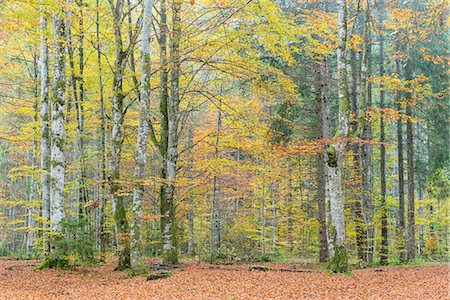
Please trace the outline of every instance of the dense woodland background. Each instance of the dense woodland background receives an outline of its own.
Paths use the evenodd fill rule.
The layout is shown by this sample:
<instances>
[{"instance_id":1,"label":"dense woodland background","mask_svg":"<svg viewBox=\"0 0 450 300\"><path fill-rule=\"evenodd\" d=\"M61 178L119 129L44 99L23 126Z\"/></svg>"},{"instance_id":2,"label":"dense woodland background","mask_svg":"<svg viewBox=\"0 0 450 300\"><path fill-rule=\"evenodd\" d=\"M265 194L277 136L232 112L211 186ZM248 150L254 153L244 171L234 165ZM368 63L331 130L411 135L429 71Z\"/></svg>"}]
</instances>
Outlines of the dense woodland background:
<instances>
[{"instance_id":1,"label":"dense woodland background","mask_svg":"<svg viewBox=\"0 0 450 300\"><path fill-rule=\"evenodd\" d=\"M145 272L142 256L162 256L167 263L178 263L180 257L196 257L209 261L277 261L295 258L326 260L333 271L346 271L351 263L359 266L400 263L416 259L443 260L448 258L449 138L448 41L449 25L447 0L391 1L387 0L289 1L253 0L26 0L1 0L0 5L0 255L22 258L45 258L42 267L61 267L69 263L98 262L117 252L119 269L128 269L137 274Z\"/></svg>"}]
</instances>

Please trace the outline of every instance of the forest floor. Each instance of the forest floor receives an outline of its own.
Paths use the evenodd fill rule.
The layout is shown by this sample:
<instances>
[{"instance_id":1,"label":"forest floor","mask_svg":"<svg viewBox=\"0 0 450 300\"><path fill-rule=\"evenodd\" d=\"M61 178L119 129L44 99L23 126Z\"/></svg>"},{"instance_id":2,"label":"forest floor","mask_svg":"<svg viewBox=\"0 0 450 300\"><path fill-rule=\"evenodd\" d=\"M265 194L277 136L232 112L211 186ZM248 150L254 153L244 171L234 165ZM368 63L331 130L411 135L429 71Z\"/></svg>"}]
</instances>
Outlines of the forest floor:
<instances>
[{"instance_id":1,"label":"forest floor","mask_svg":"<svg viewBox=\"0 0 450 300\"><path fill-rule=\"evenodd\" d=\"M323 270L300 264L281 264L269 263L264 265L270 268L268 272L248 270L249 265L212 265L200 263L187 262L179 269L172 270L173 275L171 278L149 281L144 277L127 277L127 273L113 271L114 264L110 263L93 267L79 267L69 270L51 270L33 271L40 261L0 260L0 299L184 299L206 299L210 300L221 299L370 299L418 299L422 300L441 299L450 299L449 288L449 265L443 265L371 268L362 270L355 270L350 274L332 275ZM156 260L148 260L146 265L153 266Z\"/></svg>"}]
</instances>

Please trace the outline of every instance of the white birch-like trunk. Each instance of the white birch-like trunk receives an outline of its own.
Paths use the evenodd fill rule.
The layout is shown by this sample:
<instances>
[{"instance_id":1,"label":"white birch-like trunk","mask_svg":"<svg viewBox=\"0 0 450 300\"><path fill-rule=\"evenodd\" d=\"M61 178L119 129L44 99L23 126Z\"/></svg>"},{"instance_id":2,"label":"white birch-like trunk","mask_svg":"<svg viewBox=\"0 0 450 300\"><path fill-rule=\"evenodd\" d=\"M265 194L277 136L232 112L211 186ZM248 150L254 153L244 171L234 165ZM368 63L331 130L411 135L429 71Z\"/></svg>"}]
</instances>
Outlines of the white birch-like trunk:
<instances>
[{"instance_id":1,"label":"white birch-like trunk","mask_svg":"<svg viewBox=\"0 0 450 300\"><path fill-rule=\"evenodd\" d=\"M43 223L43 236L44 256L47 256L49 252L48 232L50 217L50 140L49 123L50 119L49 108L49 92L48 57L47 30L47 19L43 12L41 12L40 21L40 28L41 32L40 41L40 56L39 60L40 78L40 96L41 100L40 119L40 150L41 154L40 158L41 178L42 215Z\"/></svg>"},{"instance_id":2,"label":"white birch-like trunk","mask_svg":"<svg viewBox=\"0 0 450 300\"><path fill-rule=\"evenodd\" d=\"M150 59L150 32L152 20L152 14L153 0L144 0L144 15L141 46L142 58L142 72L140 98L140 115L136 155L136 164L134 178L135 180L133 194L133 216L131 224L131 243L130 262L133 273L142 273L146 271L142 257L142 237L141 233L142 229L143 202L144 188L143 181L145 177L146 163L147 141L149 137L149 120L150 76L151 72Z\"/></svg>"},{"instance_id":3,"label":"white birch-like trunk","mask_svg":"<svg viewBox=\"0 0 450 300\"><path fill-rule=\"evenodd\" d=\"M338 47L337 51L338 85L339 109L338 131L335 137L345 139L334 143L328 147L328 159L326 168L327 176L327 180L326 184L327 190L326 218L327 222L327 230L330 261L330 267L333 272L345 272L347 269L347 254L345 246L345 225L342 186L342 168L346 150L346 143L345 138L348 138L349 126L348 114L350 113L350 104L348 90L346 56L347 26L347 4L346 0L338 0Z\"/></svg>"},{"instance_id":4,"label":"white birch-like trunk","mask_svg":"<svg viewBox=\"0 0 450 300\"><path fill-rule=\"evenodd\" d=\"M55 40L54 61L53 90L52 96L51 125L51 170L50 199L51 207L50 226L51 232L62 232L61 220L65 217L64 208L64 187L65 165L64 142L65 144L64 112L65 98L65 69L64 46L64 25L63 20L60 14L53 15L53 27Z\"/></svg>"}]
</instances>

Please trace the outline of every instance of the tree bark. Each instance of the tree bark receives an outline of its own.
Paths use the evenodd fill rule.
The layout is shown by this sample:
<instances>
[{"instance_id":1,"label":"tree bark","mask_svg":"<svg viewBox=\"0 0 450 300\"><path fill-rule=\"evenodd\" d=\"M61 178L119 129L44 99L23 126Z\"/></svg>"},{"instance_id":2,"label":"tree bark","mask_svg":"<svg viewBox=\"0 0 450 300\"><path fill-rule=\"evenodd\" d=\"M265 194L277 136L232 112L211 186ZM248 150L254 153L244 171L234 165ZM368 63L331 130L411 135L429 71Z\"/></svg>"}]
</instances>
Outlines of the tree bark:
<instances>
[{"instance_id":1,"label":"tree bark","mask_svg":"<svg viewBox=\"0 0 450 300\"><path fill-rule=\"evenodd\" d=\"M397 122L397 152L398 174L398 195L399 199L398 218L397 243L398 243L399 255L400 261L406 261L405 238L405 218L404 214L405 210L404 195L404 170L403 147L403 125L402 120L399 119ZM398 90L396 93L396 107L399 112L401 110L401 106L400 102L401 98L401 94ZM398 58L396 61L396 72L400 77L400 61Z\"/></svg>"},{"instance_id":2,"label":"tree bark","mask_svg":"<svg viewBox=\"0 0 450 300\"><path fill-rule=\"evenodd\" d=\"M325 57L317 64L316 77L316 125L318 129L318 139L330 138L331 122L331 94L330 96L331 88L330 58ZM318 153L316 160L317 175L316 182L317 180L316 200L318 204L319 239L320 247L319 260L324 261L329 257L326 227L326 156L322 153Z\"/></svg>"},{"instance_id":3,"label":"tree bark","mask_svg":"<svg viewBox=\"0 0 450 300\"><path fill-rule=\"evenodd\" d=\"M50 231L55 235L55 239L61 238L62 232L62 221L65 216L64 207L64 190L65 168L65 155L64 151L65 139L64 113L65 99L65 87L66 83L65 78L66 69L65 68L64 47L65 31L63 19L60 13L55 13L53 17L53 28L55 41L54 44L54 69L52 93L51 132L51 158L50 189ZM55 255L59 255L58 250L53 243L51 249Z\"/></svg>"},{"instance_id":4,"label":"tree bark","mask_svg":"<svg viewBox=\"0 0 450 300\"><path fill-rule=\"evenodd\" d=\"M191 193L189 196L188 211L187 220L188 218L188 256L192 256L194 252L194 197L191 191ZM192 173L193 173L193 167L194 159L192 155L194 129L192 125L191 125L189 129L188 148L190 149L189 166L189 172L190 170L189 177L192 181L194 177Z\"/></svg>"},{"instance_id":5,"label":"tree bark","mask_svg":"<svg viewBox=\"0 0 450 300\"><path fill-rule=\"evenodd\" d=\"M126 65L126 53L123 49L122 31L121 28L123 20L123 14L124 0L117 0L115 5L110 1L114 19L114 31L116 54L114 69L112 108L112 128L110 152L110 183L112 200L112 204L119 257L116 270L122 270L130 267L130 249L129 228L124 201L124 196L120 194L121 186L119 182L120 178L120 167L121 153L124 136L123 132L124 112L123 104L125 97L123 89L123 77Z\"/></svg>"},{"instance_id":6,"label":"tree bark","mask_svg":"<svg viewBox=\"0 0 450 300\"><path fill-rule=\"evenodd\" d=\"M363 193L361 177L363 172L361 168L361 151L362 146L357 143L350 145L353 153L355 172L356 177L355 181L352 185L353 189L355 222L356 240L356 245L358 258L361 262L365 260L365 248L366 236L364 226L362 203ZM357 60L356 50L350 50L351 87L350 90L351 110L355 120L350 120L351 124L351 135L357 135L359 122L357 117L359 116L358 107L358 97L360 96L358 92L358 82L361 82L360 89L365 89L365 85L361 83L366 81L366 73L365 56L363 52L362 59ZM363 43L364 53L366 50L366 45ZM362 95L362 97L365 97L365 90ZM364 69L364 72L360 72Z\"/></svg>"},{"instance_id":7,"label":"tree bark","mask_svg":"<svg viewBox=\"0 0 450 300\"><path fill-rule=\"evenodd\" d=\"M347 252L345 244L345 231L344 208L342 189L342 168L346 152L346 140L340 141L338 140L328 147L327 151L328 157L326 169L327 177L327 196L328 196L326 208L327 230L330 259L329 267L334 272L344 272L348 270L347 256ZM349 122L348 118L350 111L350 103L348 91L346 55L347 29L347 0L338 0L338 48L337 52L338 78L339 117L338 124L338 131L334 137L347 139L349 130Z\"/></svg>"},{"instance_id":8,"label":"tree bark","mask_svg":"<svg viewBox=\"0 0 450 300\"><path fill-rule=\"evenodd\" d=\"M385 106L385 95L384 86L382 83L380 86L380 99L379 97L381 111L380 124L380 190L381 197L380 202L381 226L381 237L380 264L384 265L388 264L388 227L386 193L386 148L384 143L386 142L384 116L383 110ZM380 50L379 55L379 73L381 77L385 75L384 56L384 36L381 29L379 35ZM383 22L384 4L385 3L381 2L379 3L380 25Z\"/></svg>"},{"instance_id":9,"label":"tree bark","mask_svg":"<svg viewBox=\"0 0 450 300\"><path fill-rule=\"evenodd\" d=\"M220 248L221 244L221 236L220 213L220 180L219 176L216 172L213 178L213 192L211 208L210 248L210 258L212 262L216 257L216 250ZM219 107L217 115L217 129L215 148L215 158L218 159L219 157L219 148L220 134L222 119L222 115Z\"/></svg>"},{"instance_id":10,"label":"tree bark","mask_svg":"<svg viewBox=\"0 0 450 300\"><path fill-rule=\"evenodd\" d=\"M167 36L168 32L167 17L167 0L162 0L160 4L160 24L161 28L160 33L160 50L161 60L160 87L161 91L160 96L160 110L162 118L161 124L160 154L162 159L161 174L162 183L160 191L161 228L163 243L163 253L164 261L173 264L178 264L178 246L177 233L176 214L174 198L177 154L178 132L179 79L179 43L180 33L179 10L181 3L175 0L172 7L172 20L173 30L170 43L171 57L170 83L171 93L170 98L168 93L169 77L169 73L167 57Z\"/></svg>"},{"instance_id":11,"label":"tree bark","mask_svg":"<svg viewBox=\"0 0 450 300\"><path fill-rule=\"evenodd\" d=\"M414 151L413 122L408 119L407 122L407 172L408 176L407 179L407 183L408 191L407 189L408 201L408 255L407 257L409 261L415 258L416 249L415 230L415 206L414 202L415 198L414 173ZM407 93L406 98L408 101L406 108L406 115L412 118L412 97L411 93ZM412 69L412 62L408 59L405 71L405 80L412 80L411 67Z\"/></svg>"},{"instance_id":12,"label":"tree bark","mask_svg":"<svg viewBox=\"0 0 450 300\"><path fill-rule=\"evenodd\" d=\"M130 255L132 272L136 274L141 274L146 272L142 257L142 225L144 186L142 181L145 179L147 144L149 133L150 105L149 106L150 96L150 78L151 74L150 55L150 32L152 21L152 16L153 0L144 0L144 17L141 38L142 73L141 78L141 86L139 102L140 104L140 113L136 157L136 164L134 177L135 181L133 195L133 217L131 225L131 251Z\"/></svg>"},{"instance_id":13,"label":"tree bark","mask_svg":"<svg viewBox=\"0 0 450 300\"><path fill-rule=\"evenodd\" d=\"M47 41L47 18L42 7L41 6L40 25L41 34L40 39L40 57L39 61L40 75L40 93L41 107L40 114L41 120L40 127L40 149L41 155L40 159L41 175L41 187L42 207L43 229L43 248L45 257L49 256L50 250L49 237L48 233L50 220L50 154L51 150L50 134L49 83L49 72L48 68L49 58L49 53Z\"/></svg>"},{"instance_id":14,"label":"tree bark","mask_svg":"<svg viewBox=\"0 0 450 300\"><path fill-rule=\"evenodd\" d=\"M105 211L107 198L106 193L107 168L106 163L106 122L103 89L102 64L101 57L100 35L100 31L99 0L96 0L96 33L97 55L98 76L99 92L99 100L100 106L99 110L100 124L100 135L98 147L100 158L100 177L101 182L100 185L100 204L98 216L99 220L98 237L99 235L99 246L102 257L106 250L107 239L106 232L106 224L105 226L106 218Z\"/></svg>"}]
</instances>

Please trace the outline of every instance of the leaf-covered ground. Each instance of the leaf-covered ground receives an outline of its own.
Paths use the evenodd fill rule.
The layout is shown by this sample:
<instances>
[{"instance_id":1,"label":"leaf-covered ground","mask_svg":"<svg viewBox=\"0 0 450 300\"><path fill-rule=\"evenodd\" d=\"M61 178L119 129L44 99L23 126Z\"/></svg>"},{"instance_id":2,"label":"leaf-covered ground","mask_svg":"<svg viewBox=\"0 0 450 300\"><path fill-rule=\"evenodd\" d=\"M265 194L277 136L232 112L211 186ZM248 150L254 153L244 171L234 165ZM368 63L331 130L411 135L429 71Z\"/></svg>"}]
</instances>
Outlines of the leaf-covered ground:
<instances>
[{"instance_id":1,"label":"leaf-covered ground","mask_svg":"<svg viewBox=\"0 0 450 300\"><path fill-rule=\"evenodd\" d=\"M391 267L354 270L351 275L329 275L325 271L316 269L307 269L303 266L295 264L267 264L271 271L248 271L248 265L226 265L186 264L180 269L173 270L173 277L149 282L143 277L126 278L126 272L113 272L113 263L92 267L81 267L63 271L53 270L33 271L39 261L26 261L0 260L0 299L184 299L340 299L418 299L422 300L439 299L450 299L449 290L449 265L443 265L412 267Z\"/></svg>"}]
</instances>

